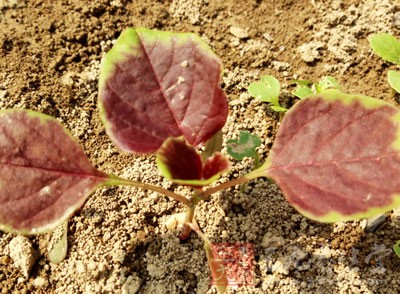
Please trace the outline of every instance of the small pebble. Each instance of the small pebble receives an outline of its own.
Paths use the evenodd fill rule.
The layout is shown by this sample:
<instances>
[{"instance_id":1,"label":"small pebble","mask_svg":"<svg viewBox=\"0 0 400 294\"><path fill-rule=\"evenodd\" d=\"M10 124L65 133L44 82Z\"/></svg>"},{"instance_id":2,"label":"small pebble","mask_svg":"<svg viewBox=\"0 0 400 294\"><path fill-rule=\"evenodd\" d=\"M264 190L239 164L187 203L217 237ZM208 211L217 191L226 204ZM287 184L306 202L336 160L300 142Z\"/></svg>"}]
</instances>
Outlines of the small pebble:
<instances>
[{"instance_id":1,"label":"small pebble","mask_svg":"<svg viewBox=\"0 0 400 294\"><path fill-rule=\"evenodd\" d=\"M10 256L13 261L15 266L20 269L26 279L28 277L32 267L36 261L38 254L34 249L29 239L23 236L15 236L9 244L10 252Z\"/></svg>"},{"instance_id":2,"label":"small pebble","mask_svg":"<svg viewBox=\"0 0 400 294\"><path fill-rule=\"evenodd\" d=\"M266 33L264 34L263 35L263 36L267 41L272 42L274 41L274 39L270 34Z\"/></svg>"},{"instance_id":3,"label":"small pebble","mask_svg":"<svg viewBox=\"0 0 400 294\"><path fill-rule=\"evenodd\" d=\"M231 28L230 26L230 33L239 39L244 39L248 38L248 32L246 30L239 27L232 26Z\"/></svg>"},{"instance_id":4,"label":"small pebble","mask_svg":"<svg viewBox=\"0 0 400 294\"><path fill-rule=\"evenodd\" d=\"M396 12L393 16L393 23L394 27L397 27L395 28L400 29L400 11L398 12Z\"/></svg>"}]
</instances>

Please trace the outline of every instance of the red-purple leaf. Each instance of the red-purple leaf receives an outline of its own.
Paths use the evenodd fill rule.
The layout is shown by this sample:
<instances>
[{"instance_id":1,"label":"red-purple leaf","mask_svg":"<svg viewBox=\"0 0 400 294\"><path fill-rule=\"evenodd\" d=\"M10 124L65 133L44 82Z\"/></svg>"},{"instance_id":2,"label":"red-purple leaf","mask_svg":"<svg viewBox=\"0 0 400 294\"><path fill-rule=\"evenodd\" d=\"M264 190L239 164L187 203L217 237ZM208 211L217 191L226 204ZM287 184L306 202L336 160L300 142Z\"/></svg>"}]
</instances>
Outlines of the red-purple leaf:
<instances>
[{"instance_id":1,"label":"red-purple leaf","mask_svg":"<svg viewBox=\"0 0 400 294\"><path fill-rule=\"evenodd\" d=\"M213 156L209 158L204 162L203 169L203 173L202 178L207 179L214 177L216 175L218 175L224 171L230 168L230 166L229 162L225 156L218 152L216 152Z\"/></svg>"},{"instance_id":2,"label":"red-purple leaf","mask_svg":"<svg viewBox=\"0 0 400 294\"><path fill-rule=\"evenodd\" d=\"M222 154L218 152L213 156L202 163L201 157L193 146L188 145L182 137L178 138L168 138L161 146L157 153L157 164L161 173L164 177L173 181L174 182L191 186L198 188L209 184L216 180L220 174L230 167L229 162Z\"/></svg>"},{"instance_id":3,"label":"red-purple leaf","mask_svg":"<svg viewBox=\"0 0 400 294\"><path fill-rule=\"evenodd\" d=\"M185 139L181 137L179 138L168 138L160 148L157 153L157 163L160 170L164 177L168 179L195 180L201 179L202 175L202 163L201 158L194 147L186 144Z\"/></svg>"},{"instance_id":4,"label":"red-purple leaf","mask_svg":"<svg viewBox=\"0 0 400 294\"><path fill-rule=\"evenodd\" d=\"M190 144L195 146L205 142L215 134L225 123L228 111L227 99L220 87L220 83L222 68L220 60L207 46L200 37L193 34L164 32L142 28L134 29L130 28L123 32L114 46L106 56L102 63L99 85L99 105L104 123L108 134L116 145L125 151L146 153L156 151L168 137L178 137L183 135Z\"/></svg>"},{"instance_id":5,"label":"red-purple leaf","mask_svg":"<svg viewBox=\"0 0 400 294\"><path fill-rule=\"evenodd\" d=\"M387 211L400 205L400 114L397 108L383 101L359 95L350 95L334 91L328 91L311 97L297 103L286 115L279 130L268 161L263 167L267 175L276 181L290 203L306 216L321 221L339 221L366 217Z\"/></svg>"},{"instance_id":6,"label":"red-purple leaf","mask_svg":"<svg viewBox=\"0 0 400 294\"><path fill-rule=\"evenodd\" d=\"M2 110L0 114L0 229L28 234L51 230L63 222L77 209L82 205L92 190L108 181L108 176L96 170L88 160L78 143L74 141L57 120L48 116L25 110Z\"/></svg>"}]
</instances>

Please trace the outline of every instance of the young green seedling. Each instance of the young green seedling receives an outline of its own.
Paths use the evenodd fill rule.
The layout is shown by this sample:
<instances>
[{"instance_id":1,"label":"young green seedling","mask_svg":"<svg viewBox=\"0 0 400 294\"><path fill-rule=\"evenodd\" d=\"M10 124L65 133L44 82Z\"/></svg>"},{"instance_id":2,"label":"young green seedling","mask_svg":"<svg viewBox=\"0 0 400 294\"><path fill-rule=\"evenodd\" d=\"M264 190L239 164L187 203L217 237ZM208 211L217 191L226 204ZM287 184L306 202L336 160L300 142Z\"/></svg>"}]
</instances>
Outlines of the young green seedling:
<instances>
[{"instance_id":1,"label":"young green seedling","mask_svg":"<svg viewBox=\"0 0 400 294\"><path fill-rule=\"evenodd\" d=\"M264 75L259 82L254 82L249 85L248 90L249 94L253 97L272 104L271 108L277 112L285 112L288 110L281 106L279 102L280 88L280 84L278 80L274 77L269 75Z\"/></svg>"},{"instance_id":2,"label":"young green seedling","mask_svg":"<svg viewBox=\"0 0 400 294\"><path fill-rule=\"evenodd\" d=\"M260 146L262 142L258 136L252 134L247 131L240 131L238 139L232 139L227 141L227 150L228 154L238 161L242 160L246 157L252 157L254 164L254 169L258 168L260 161L259 156L256 150L256 148Z\"/></svg>"},{"instance_id":3,"label":"young green seedling","mask_svg":"<svg viewBox=\"0 0 400 294\"><path fill-rule=\"evenodd\" d=\"M247 131L240 131L238 139L227 140L227 153L236 160L240 161L247 157L251 157L253 160L253 170L259 167L260 163L260 159L258 154L256 148L260 146L262 142L258 136L252 134ZM241 193L245 191L246 184L243 184L240 189Z\"/></svg>"},{"instance_id":4,"label":"young green seedling","mask_svg":"<svg viewBox=\"0 0 400 294\"><path fill-rule=\"evenodd\" d=\"M193 188L192 195L181 195L160 187L107 174L94 168L79 145L56 119L31 110L0 110L0 228L6 231L25 234L35 234L50 231L67 221L75 211L82 206L94 189L112 185L128 185L157 192L180 202L186 207L185 213L176 218L183 229L181 239L186 238L193 229L203 241L211 272L219 278L217 289L222 294L227 288L227 278L219 273L224 264L213 255L208 237L202 232L195 219L197 205L215 193L260 177L270 177L278 184L289 203L306 216L317 221L330 222L358 219L386 212L400 205L400 182L396 180L400 170L400 111L389 103L360 95L351 95L332 90L311 95L295 104L286 114L277 133L275 141L267 159L261 166L245 175L219 184L214 184L219 175L228 170L229 164L225 156L218 152L203 159L196 148L214 136L224 125L227 114L227 99L219 86L221 75L221 63L199 37L190 34L179 34L141 29L129 29L124 31L102 64L99 86L99 104L107 132L116 145L130 152L157 152L157 163L162 174L172 181Z\"/></svg>"},{"instance_id":5,"label":"young green seedling","mask_svg":"<svg viewBox=\"0 0 400 294\"><path fill-rule=\"evenodd\" d=\"M390 62L400 66L400 40L389 34L385 33L375 34L370 36L369 41L371 47L376 54L383 59ZM388 70L388 81L391 87L398 93L400 93L400 71Z\"/></svg>"},{"instance_id":6,"label":"young green seedling","mask_svg":"<svg viewBox=\"0 0 400 294\"><path fill-rule=\"evenodd\" d=\"M311 81L307 80L292 80L291 82L297 85L296 89L292 92L293 95L301 99L303 99L310 95L317 93L320 93L327 90L331 89L335 89L341 91L341 87L340 85L334 77L326 76L325 76L317 83L312 83Z\"/></svg>"}]
</instances>

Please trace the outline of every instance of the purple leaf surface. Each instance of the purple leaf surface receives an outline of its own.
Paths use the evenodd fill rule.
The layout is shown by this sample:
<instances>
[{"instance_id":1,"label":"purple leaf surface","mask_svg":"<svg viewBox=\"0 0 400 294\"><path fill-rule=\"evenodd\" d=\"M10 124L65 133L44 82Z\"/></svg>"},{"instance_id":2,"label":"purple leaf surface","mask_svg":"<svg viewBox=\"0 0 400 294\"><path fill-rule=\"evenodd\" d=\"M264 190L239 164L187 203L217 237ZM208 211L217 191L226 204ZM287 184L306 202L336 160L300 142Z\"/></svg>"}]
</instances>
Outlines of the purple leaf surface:
<instances>
[{"instance_id":1,"label":"purple leaf surface","mask_svg":"<svg viewBox=\"0 0 400 294\"><path fill-rule=\"evenodd\" d=\"M362 218L385 212L400 205L400 114L397 108L383 101L359 95L350 95L334 91L328 91L298 102L286 115L279 130L268 160L263 167L267 175L275 180L290 203L306 216L321 221L339 221Z\"/></svg>"},{"instance_id":2,"label":"purple leaf surface","mask_svg":"<svg viewBox=\"0 0 400 294\"><path fill-rule=\"evenodd\" d=\"M77 209L82 205L90 193L97 187L106 183L108 176L96 170L90 163L79 144L75 142L56 119L27 110L2 110L0 114L0 229L27 234L38 233L50 230L62 223Z\"/></svg>"},{"instance_id":3,"label":"purple leaf surface","mask_svg":"<svg viewBox=\"0 0 400 294\"><path fill-rule=\"evenodd\" d=\"M219 152L216 152L213 156L208 158L204 163L203 168L203 173L202 178L207 179L211 178L220 173L230 168L230 166L229 162L226 157Z\"/></svg>"},{"instance_id":4,"label":"purple leaf surface","mask_svg":"<svg viewBox=\"0 0 400 294\"><path fill-rule=\"evenodd\" d=\"M115 45L106 56L102 63L99 85L99 105L104 123L108 134L116 145L123 150L130 152L146 153L156 151L168 137L178 137L183 135L190 144L196 146L205 142L215 134L225 124L228 112L228 106L226 96L220 87L222 67L220 60L207 46L200 37L193 34L164 32L142 28L134 29L130 28L122 32Z\"/></svg>"},{"instance_id":5,"label":"purple leaf surface","mask_svg":"<svg viewBox=\"0 0 400 294\"><path fill-rule=\"evenodd\" d=\"M164 177L177 183L184 184L198 188L209 184L216 180L220 174L230 167L229 162L225 156L218 152L203 162L196 149L185 142L184 138L180 137L181 138L168 138L161 146L157 153L157 164L161 173Z\"/></svg>"},{"instance_id":6,"label":"purple leaf surface","mask_svg":"<svg viewBox=\"0 0 400 294\"><path fill-rule=\"evenodd\" d=\"M179 138L168 138L157 152L157 163L164 177L170 179L193 180L198 180L202 178L202 163L201 158L194 147L186 144L185 139L181 137Z\"/></svg>"}]
</instances>

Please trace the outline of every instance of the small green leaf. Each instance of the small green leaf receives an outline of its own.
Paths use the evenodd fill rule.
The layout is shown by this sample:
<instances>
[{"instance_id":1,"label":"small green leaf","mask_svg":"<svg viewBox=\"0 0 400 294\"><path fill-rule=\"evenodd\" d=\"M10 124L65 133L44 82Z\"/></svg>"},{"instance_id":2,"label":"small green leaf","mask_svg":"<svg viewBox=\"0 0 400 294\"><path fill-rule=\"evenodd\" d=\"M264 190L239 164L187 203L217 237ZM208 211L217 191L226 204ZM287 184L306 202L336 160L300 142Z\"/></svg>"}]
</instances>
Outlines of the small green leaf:
<instances>
[{"instance_id":1,"label":"small green leaf","mask_svg":"<svg viewBox=\"0 0 400 294\"><path fill-rule=\"evenodd\" d=\"M228 141L227 151L230 156L237 160L241 160L246 157L250 157L254 158L257 154L256 152L256 148L261 145L262 142L258 136L252 134L246 131L240 131L239 139L233 139Z\"/></svg>"},{"instance_id":2,"label":"small green leaf","mask_svg":"<svg viewBox=\"0 0 400 294\"><path fill-rule=\"evenodd\" d=\"M313 94L312 90L307 86L303 85L300 85L291 93L295 96L301 99L303 99L309 95Z\"/></svg>"},{"instance_id":3,"label":"small green leaf","mask_svg":"<svg viewBox=\"0 0 400 294\"><path fill-rule=\"evenodd\" d=\"M261 81L257 82L251 83L248 89L250 95L256 98L266 102L273 102L274 99L277 100L279 96L280 92L280 83L275 77L266 75L261 77ZM274 105L276 105L275 102Z\"/></svg>"},{"instance_id":4,"label":"small green leaf","mask_svg":"<svg viewBox=\"0 0 400 294\"><path fill-rule=\"evenodd\" d=\"M389 70L388 73L388 81L390 85L396 92L400 93L400 73L399 71Z\"/></svg>"},{"instance_id":5,"label":"small green leaf","mask_svg":"<svg viewBox=\"0 0 400 294\"><path fill-rule=\"evenodd\" d=\"M68 249L67 235L68 227L68 221L66 221L54 231L49 244L48 251L48 257L51 263L58 264L65 259Z\"/></svg>"},{"instance_id":6,"label":"small green leaf","mask_svg":"<svg viewBox=\"0 0 400 294\"><path fill-rule=\"evenodd\" d=\"M341 87L337 80L333 77L329 76L325 76L317 83L312 84L310 81L306 80L294 80L293 82L297 84L299 86L291 93L295 96L301 99L303 99L312 94L319 93L326 90L333 89L341 91Z\"/></svg>"},{"instance_id":7,"label":"small green leaf","mask_svg":"<svg viewBox=\"0 0 400 294\"><path fill-rule=\"evenodd\" d=\"M210 157L217 152L220 152L222 148L223 136L222 132L220 129L218 132L205 143L205 148L201 155L203 161L207 160Z\"/></svg>"},{"instance_id":8,"label":"small green leaf","mask_svg":"<svg viewBox=\"0 0 400 294\"><path fill-rule=\"evenodd\" d=\"M340 85L334 77L328 76L326 76L322 78L316 86L316 89L318 93L329 89L335 89L340 91L341 90L341 86Z\"/></svg>"},{"instance_id":9,"label":"small green leaf","mask_svg":"<svg viewBox=\"0 0 400 294\"><path fill-rule=\"evenodd\" d=\"M291 84L295 84L299 86L305 86L309 87L312 83L312 81L308 80L298 80L294 79L296 80L289 80L290 85Z\"/></svg>"},{"instance_id":10,"label":"small green leaf","mask_svg":"<svg viewBox=\"0 0 400 294\"><path fill-rule=\"evenodd\" d=\"M395 253L399 258L400 256L400 240L399 240L393 245L393 249Z\"/></svg>"},{"instance_id":11,"label":"small green leaf","mask_svg":"<svg viewBox=\"0 0 400 294\"><path fill-rule=\"evenodd\" d=\"M400 66L400 41L396 38L390 34L385 33L373 34L369 39L370 45L373 50L378 56L387 61L395 63Z\"/></svg>"},{"instance_id":12,"label":"small green leaf","mask_svg":"<svg viewBox=\"0 0 400 294\"><path fill-rule=\"evenodd\" d=\"M285 108L280 106L271 106L272 109L277 112L286 112L288 109Z\"/></svg>"}]
</instances>

